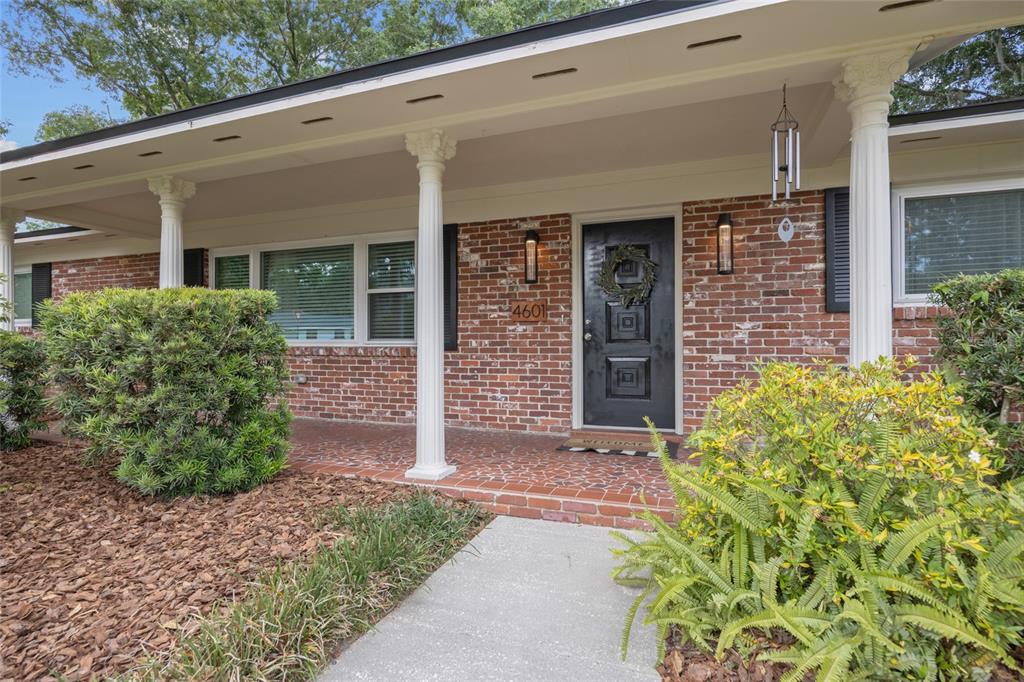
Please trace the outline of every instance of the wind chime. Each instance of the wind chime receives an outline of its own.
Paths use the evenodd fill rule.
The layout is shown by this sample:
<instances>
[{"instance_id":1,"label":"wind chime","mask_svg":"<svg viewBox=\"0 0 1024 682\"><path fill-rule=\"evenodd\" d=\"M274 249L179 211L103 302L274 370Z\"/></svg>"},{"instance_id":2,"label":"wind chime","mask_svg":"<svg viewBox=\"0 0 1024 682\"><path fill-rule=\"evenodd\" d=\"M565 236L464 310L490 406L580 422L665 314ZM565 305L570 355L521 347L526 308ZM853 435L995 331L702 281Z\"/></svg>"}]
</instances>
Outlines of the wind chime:
<instances>
[{"instance_id":1,"label":"wind chime","mask_svg":"<svg viewBox=\"0 0 1024 682\"><path fill-rule=\"evenodd\" d=\"M786 87L784 83L782 107L775 122L770 126L771 134L771 157L772 169L771 194L772 202L777 202L781 191L786 200L790 199L792 189L800 190L800 140L799 123L788 109ZM792 238L795 228L788 215L788 206L785 216L779 224L778 233L783 242L787 242Z\"/></svg>"}]
</instances>

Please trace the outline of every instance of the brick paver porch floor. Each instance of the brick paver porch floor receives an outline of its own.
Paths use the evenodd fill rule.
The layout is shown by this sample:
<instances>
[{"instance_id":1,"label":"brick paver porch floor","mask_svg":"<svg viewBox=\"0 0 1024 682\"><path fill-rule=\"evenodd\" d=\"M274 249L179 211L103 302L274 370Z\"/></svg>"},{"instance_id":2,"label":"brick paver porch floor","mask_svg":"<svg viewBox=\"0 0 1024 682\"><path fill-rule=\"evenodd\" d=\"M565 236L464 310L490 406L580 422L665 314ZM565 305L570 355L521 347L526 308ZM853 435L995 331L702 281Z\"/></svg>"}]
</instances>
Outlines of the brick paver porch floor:
<instances>
[{"instance_id":1,"label":"brick paver porch floor","mask_svg":"<svg viewBox=\"0 0 1024 682\"><path fill-rule=\"evenodd\" d=\"M674 503L657 459L645 457L557 451L564 437L499 431L446 428L447 461L457 466L455 474L435 483L406 479L403 473L415 463L415 427L410 425L380 425L297 418L293 423L291 465L316 471L433 487L445 493L474 501L498 514L619 527L635 527L637 523L632 514L646 507L669 519Z\"/></svg>"}]
</instances>

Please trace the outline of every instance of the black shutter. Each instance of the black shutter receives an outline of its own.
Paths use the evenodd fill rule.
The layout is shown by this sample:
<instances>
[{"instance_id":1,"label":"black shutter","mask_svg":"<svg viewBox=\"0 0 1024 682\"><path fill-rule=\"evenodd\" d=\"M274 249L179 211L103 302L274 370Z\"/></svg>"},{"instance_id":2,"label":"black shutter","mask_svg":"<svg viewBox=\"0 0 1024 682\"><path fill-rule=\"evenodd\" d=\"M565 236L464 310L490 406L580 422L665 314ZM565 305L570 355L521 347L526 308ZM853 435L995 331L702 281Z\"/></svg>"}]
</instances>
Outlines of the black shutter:
<instances>
[{"instance_id":1,"label":"black shutter","mask_svg":"<svg viewBox=\"0 0 1024 682\"><path fill-rule=\"evenodd\" d=\"M444 298L443 302L444 310L443 324L444 332L444 350L457 350L458 342L458 247L457 243L458 227L455 223L443 226L443 257L444 269L443 278Z\"/></svg>"},{"instance_id":2,"label":"black shutter","mask_svg":"<svg viewBox=\"0 0 1024 682\"><path fill-rule=\"evenodd\" d=\"M202 287L206 285L205 280L205 270L204 266L205 256L205 249L199 248L187 249L183 252L183 286Z\"/></svg>"},{"instance_id":3,"label":"black shutter","mask_svg":"<svg viewBox=\"0 0 1024 682\"><path fill-rule=\"evenodd\" d=\"M52 296L52 263L36 263L32 265L31 276L31 299L32 307L31 322L33 328L37 326L37 305L46 299Z\"/></svg>"},{"instance_id":4,"label":"black shutter","mask_svg":"<svg viewBox=\"0 0 1024 682\"><path fill-rule=\"evenodd\" d=\"M834 188L825 190L826 266L826 312L850 312L850 225L849 188Z\"/></svg>"}]
</instances>

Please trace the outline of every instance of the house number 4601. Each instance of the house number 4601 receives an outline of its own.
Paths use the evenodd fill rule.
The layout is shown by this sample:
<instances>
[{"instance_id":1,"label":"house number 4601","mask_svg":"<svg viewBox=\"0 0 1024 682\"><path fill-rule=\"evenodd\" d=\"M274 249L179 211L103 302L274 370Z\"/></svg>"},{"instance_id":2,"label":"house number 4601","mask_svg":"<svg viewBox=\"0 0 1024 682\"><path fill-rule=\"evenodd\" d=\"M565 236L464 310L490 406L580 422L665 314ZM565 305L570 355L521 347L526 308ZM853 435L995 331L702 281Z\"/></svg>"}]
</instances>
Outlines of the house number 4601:
<instances>
[{"instance_id":1,"label":"house number 4601","mask_svg":"<svg viewBox=\"0 0 1024 682\"><path fill-rule=\"evenodd\" d=\"M511 317L513 322L535 322L547 320L547 308L544 302L514 302L512 305Z\"/></svg>"}]
</instances>

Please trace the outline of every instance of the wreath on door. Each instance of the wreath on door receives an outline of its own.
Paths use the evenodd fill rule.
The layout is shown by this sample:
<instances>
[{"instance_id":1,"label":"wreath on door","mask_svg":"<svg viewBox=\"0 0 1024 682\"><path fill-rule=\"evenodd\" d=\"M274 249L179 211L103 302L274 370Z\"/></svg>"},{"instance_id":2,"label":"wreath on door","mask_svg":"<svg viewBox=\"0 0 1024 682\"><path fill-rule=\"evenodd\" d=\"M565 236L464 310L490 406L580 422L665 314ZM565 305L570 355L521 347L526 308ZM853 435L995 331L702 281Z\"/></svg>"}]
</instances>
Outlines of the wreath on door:
<instances>
[{"instance_id":1,"label":"wreath on door","mask_svg":"<svg viewBox=\"0 0 1024 682\"><path fill-rule=\"evenodd\" d=\"M598 286L610 297L618 298L621 305L626 306L644 303L651 295L657 276L657 264L652 261L643 250L635 246L627 244L622 244L606 257L597 280ZM623 287L616 279L616 273L622 264L628 262L635 262L642 276L638 282Z\"/></svg>"}]
</instances>

